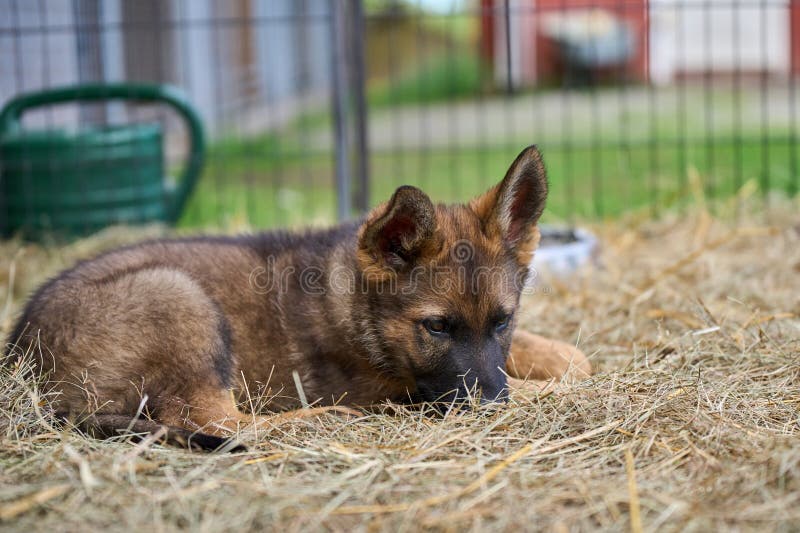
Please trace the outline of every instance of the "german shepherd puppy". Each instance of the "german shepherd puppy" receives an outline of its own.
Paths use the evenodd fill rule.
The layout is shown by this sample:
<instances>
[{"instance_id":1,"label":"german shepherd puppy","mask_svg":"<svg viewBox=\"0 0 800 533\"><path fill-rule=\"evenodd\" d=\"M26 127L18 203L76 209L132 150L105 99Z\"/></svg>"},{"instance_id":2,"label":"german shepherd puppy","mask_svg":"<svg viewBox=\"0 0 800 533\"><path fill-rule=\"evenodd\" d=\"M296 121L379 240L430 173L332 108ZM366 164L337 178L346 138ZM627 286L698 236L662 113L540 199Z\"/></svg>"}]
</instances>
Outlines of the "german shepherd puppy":
<instances>
[{"instance_id":1,"label":"german shepherd puppy","mask_svg":"<svg viewBox=\"0 0 800 533\"><path fill-rule=\"evenodd\" d=\"M545 206L547 180L539 150L530 146L516 158L502 182L466 205L435 205L422 190L404 185L361 221L304 233L273 232L239 237L207 237L153 241L109 252L67 270L45 284L32 296L10 338L9 363L26 351L37 354L56 412L76 420L98 436L113 436L121 430L164 435L168 441L215 449L242 424L261 423L265 417L240 412L236 400L261 391L271 399L266 408L287 410L310 404L318 409L301 409L296 414L375 404L384 400L452 403L479 397L482 403L507 399L508 375L518 378L560 377L571 367L587 375L592 371L585 355L568 345L515 330L516 313L527 272L540 237L537 222Z\"/></svg>"}]
</instances>

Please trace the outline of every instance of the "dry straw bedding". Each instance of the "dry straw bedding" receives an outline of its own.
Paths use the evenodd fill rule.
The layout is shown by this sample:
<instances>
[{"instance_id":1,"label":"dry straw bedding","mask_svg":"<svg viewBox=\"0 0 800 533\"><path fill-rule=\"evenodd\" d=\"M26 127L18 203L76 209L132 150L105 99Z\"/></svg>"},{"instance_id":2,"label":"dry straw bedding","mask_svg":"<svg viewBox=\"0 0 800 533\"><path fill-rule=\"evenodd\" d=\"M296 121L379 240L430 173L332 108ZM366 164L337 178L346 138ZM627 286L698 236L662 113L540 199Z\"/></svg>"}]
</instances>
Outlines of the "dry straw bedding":
<instances>
[{"instance_id":1,"label":"dry straw bedding","mask_svg":"<svg viewBox=\"0 0 800 533\"><path fill-rule=\"evenodd\" d=\"M775 209L768 216L742 216L737 224L714 219L702 211L652 222L618 222L595 227L604 245L594 265L569 281L549 279L524 300L523 325L532 330L576 342L590 354L599 373L583 382L563 383L553 393L515 392L508 407L435 417L404 408L382 409L350 419L329 415L289 421L281 420L260 434L242 433L253 451L237 455L202 455L153 445L89 440L52 422L34 384L6 371L0 382L0 529L81 531L87 528L174 530L315 529L398 530L437 529L546 530L800 530L800 216ZM80 257L133 238L127 231L113 231L65 248L0 244L0 327L7 332L25 294L49 274Z\"/></svg>"}]
</instances>

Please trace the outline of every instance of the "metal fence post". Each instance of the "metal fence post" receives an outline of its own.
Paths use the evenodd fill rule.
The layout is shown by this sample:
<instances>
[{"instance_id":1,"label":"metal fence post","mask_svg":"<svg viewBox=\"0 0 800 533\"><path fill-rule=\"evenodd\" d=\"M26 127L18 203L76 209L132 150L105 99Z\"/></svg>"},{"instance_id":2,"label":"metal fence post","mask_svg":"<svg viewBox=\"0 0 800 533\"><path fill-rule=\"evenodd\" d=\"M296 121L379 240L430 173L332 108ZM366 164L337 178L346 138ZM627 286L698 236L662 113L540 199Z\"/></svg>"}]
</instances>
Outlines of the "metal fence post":
<instances>
[{"instance_id":1,"label":"metal fence post","mask_svg":"<svg viewBox=\"0 0 800 533\"><path fill-rule=\"evenodd\" d=\"M353 213L353 208L362 213L368 208L369 196L367 129L367 110L365 88L364 39L364 14L362 0L331 0L332 34L332 105L336 160L337 215L339 220L348 219Z\"/></svg>"},{"instance_id":2,"label":"metal fence post","mask_svg":"<svg viewBox=\"0 0 800 533\"><path fill-rule=\"evenodd\" d=\"M349 133L347 125L348 108L347 43L347 21L348 1L330 0L331 15L332 73L332 106L336 165L335 180L336 187L337 217L340 221L350 217L352 207L351 202L350 177L351 173L349 151L350 153Z\"/></svg>"},{"instance_id":3,"label":"metal fence post","mask_svg":"<svg viewBox=\"0 0 800 533\"><path fill-rule=\"evenodd\" d=\"M363 0L352 0L353 6L353 29L350 33L352 37L352 71L351 82L353 91L354 109L355 144L354 148L357 160L355 182L356 186L353 199L355 209L362 214L369 208L369 163L367 106L366 99L366 71L364 49L366 33L366 24L363 5Z\"/></svg>"}]
</instances>

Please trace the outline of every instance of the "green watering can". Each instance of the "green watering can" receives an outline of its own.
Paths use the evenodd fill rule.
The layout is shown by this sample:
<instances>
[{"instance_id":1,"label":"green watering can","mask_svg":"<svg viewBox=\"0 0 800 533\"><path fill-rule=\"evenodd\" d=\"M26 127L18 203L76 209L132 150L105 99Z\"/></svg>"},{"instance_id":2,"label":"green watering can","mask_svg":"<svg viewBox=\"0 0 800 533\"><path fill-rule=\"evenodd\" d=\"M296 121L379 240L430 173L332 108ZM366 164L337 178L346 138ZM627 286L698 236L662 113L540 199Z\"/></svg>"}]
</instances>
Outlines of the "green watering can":
<instances>
[{"instance_id":1,"label":"green watering can","mask_svg":"<svg viewBox=\"0 0 800 533\"><path fill-rule=\"evenodd\" d=\"M68 237L85 235L112 224L132 224L159 221L174 223L179 217L200 175L204 158L204 133L199 117L182 92L168 85L93 84L60 88L22 95L10 101L0 112L0 234L6 237L19 232L34 239L53 234ZM31 108L72 101L97 101L110 99L169 104L185 120L190 138L190 152L182 174L174 187L166 178L162 128L158 122L86 128L73 132L54 130L22 130L20 123L21 115Z\"/></svg>"}]
</instances>

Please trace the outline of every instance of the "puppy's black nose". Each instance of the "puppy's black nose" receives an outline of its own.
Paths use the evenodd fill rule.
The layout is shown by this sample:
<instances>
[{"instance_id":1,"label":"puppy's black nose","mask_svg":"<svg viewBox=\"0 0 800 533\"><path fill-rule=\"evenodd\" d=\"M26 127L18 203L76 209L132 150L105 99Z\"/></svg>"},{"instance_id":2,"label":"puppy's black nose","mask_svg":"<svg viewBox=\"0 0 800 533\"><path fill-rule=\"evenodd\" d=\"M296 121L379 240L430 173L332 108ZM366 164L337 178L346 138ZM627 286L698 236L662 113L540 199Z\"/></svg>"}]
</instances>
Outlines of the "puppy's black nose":
<instances>
[{"instance_id":1,"label":"puppy's black nose","mask_svg":"<svg viewBox=\"0 0 800 533\"><path fill-rule=\"evenodd\" d=\"M509 399L508 389L503 387L499 392L493 393L488 393L488 394L484 391L481 392L480 401L480 405L485 406L483 405L500 404L507 403Z\"/></svg>"}]
</instances>

